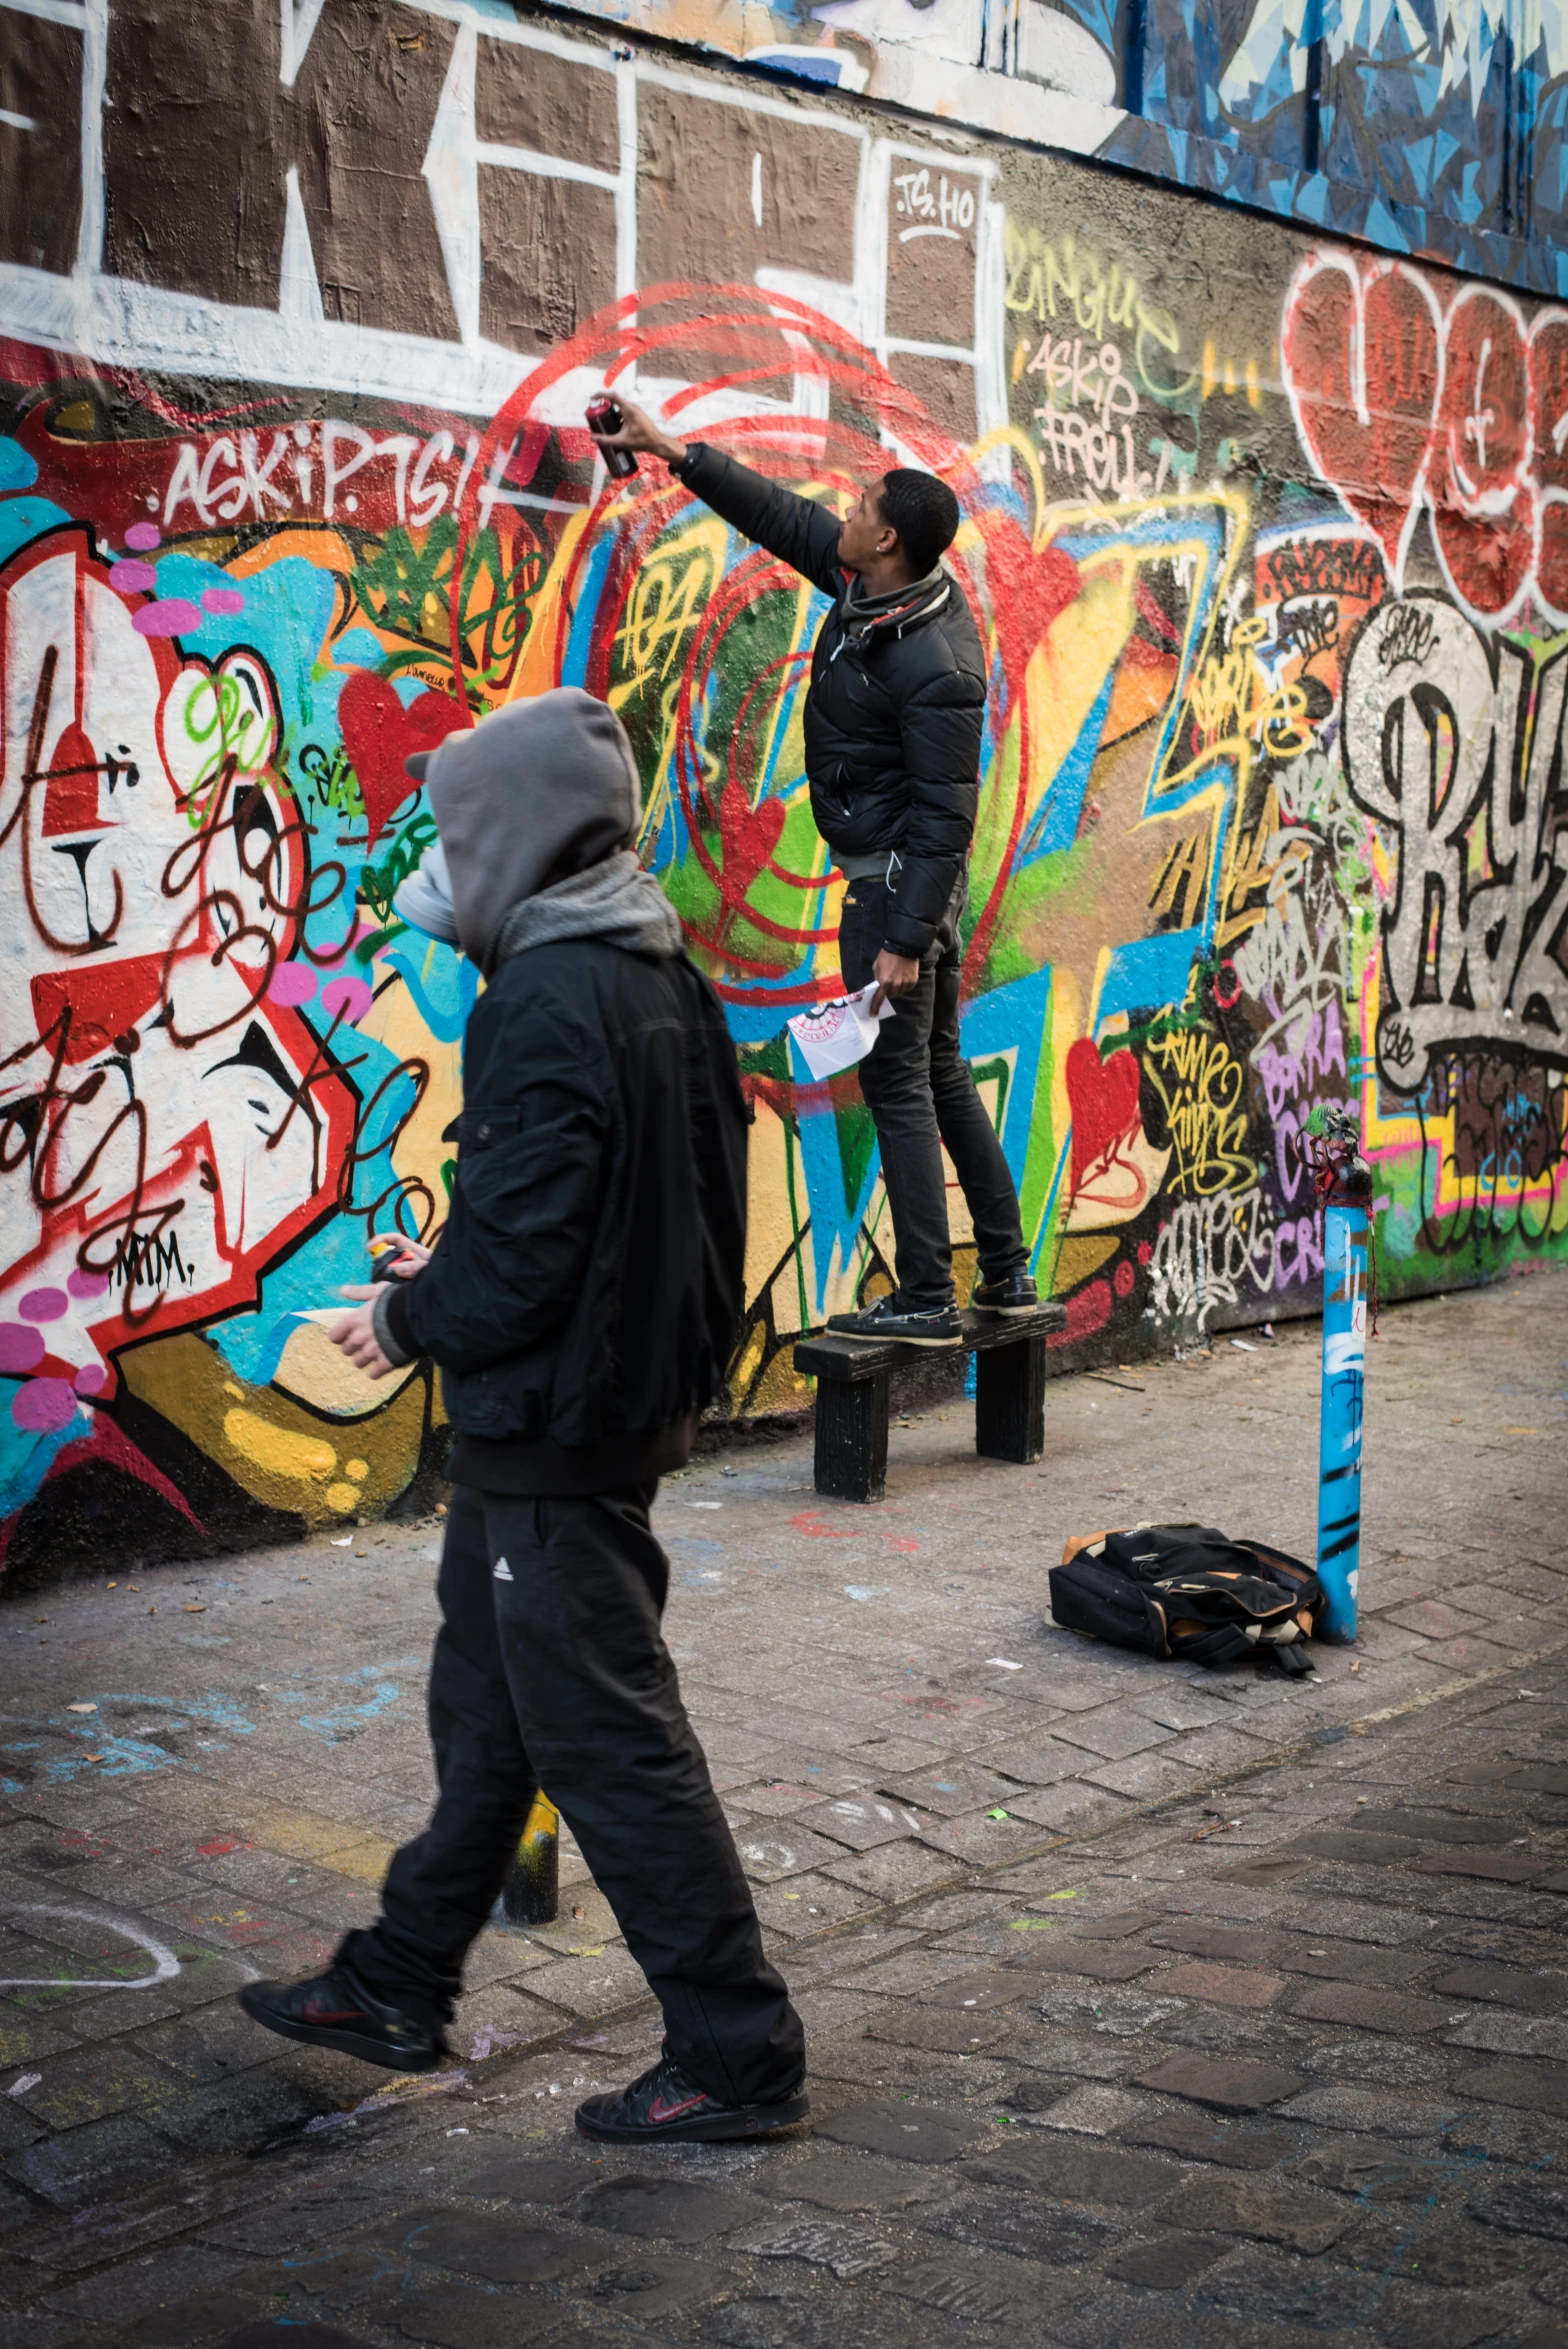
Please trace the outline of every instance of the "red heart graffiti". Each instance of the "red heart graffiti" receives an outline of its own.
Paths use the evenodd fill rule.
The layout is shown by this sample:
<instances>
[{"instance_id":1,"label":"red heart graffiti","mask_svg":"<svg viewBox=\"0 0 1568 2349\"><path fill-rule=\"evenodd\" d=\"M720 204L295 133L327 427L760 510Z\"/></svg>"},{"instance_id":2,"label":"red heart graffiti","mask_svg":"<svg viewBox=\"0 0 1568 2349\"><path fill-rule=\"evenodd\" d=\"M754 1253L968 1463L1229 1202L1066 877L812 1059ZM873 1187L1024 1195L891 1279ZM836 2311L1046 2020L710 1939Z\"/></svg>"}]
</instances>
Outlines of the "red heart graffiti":
<instances>
[{"instance_id":1,"label":"red heart graffiti","mask_svg":"<svg viewBox=\"0 0 1568 2349\"><path fill-rule=\"evenodd\" d=\"M435 690L424 691L406 710L390 682L361 669L350 676L339 697L339 725L343 744L359 782L367 818L367 849L373 846L400 804L418 788L403 765L409 755L430 751L454 731L472 722L454 697Z\"/></svg>"},{"instance_id":2,"label":"red heart graffiti","mask_svg":"<svg viewBox=\"0 0 1568 2349\"><path fill-rule=\"evenodd\" d=\"M1072 1045L1066 1059L1065 1075L1072 1120L1072 1178L1075 1191L1091 1169L1105 1161L1116 1144L1138 1126L1140 1067L1133 1051L1120 1049L1103 1060L1095 1042L1081 1038Z\"/></svg>"},{"instance_id":3,"label":"red heart graffiti","mask_svg":"<svg viewBox=\"0 0 1568 2349\"><path fill-rule=\"evenodd\" d=\"M742 905L755 878L775 852L785 822L784 802L775 797L765 798L754 808L741 784L732 778L726 785L719 804L719 827L723 853L721 885L725 902L734 909Z\"/></svg>"},{"instance_id":4,"label":"red heart graffiti","mask_svg":"<svg viewBox=\"0 0 1568 2349\"><path fill-rule=\"evenodd\" d=\"M1401 264L1376 263L1361 277L1350 259L1312 257L1287 298L1282 346L1283 371L1301 439L1314 463L1352 512L1376 534L1395 580L1433 438L1442 332L1436 301L1422 280Z\"/></svg>"}]
</instances>

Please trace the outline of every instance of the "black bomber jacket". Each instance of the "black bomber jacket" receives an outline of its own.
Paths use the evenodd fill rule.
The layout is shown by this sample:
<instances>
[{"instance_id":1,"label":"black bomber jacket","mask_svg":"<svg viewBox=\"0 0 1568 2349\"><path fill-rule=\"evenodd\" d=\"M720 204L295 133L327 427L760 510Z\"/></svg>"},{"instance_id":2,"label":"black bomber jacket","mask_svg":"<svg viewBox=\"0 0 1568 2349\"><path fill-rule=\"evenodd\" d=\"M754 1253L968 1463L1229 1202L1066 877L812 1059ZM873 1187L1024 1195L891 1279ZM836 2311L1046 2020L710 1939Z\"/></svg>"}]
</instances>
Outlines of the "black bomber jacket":
<instances>
[{"instance_id":1,"label":"black bomber jacket","mask_svg":"<svg viewBox=\"0 0 1568 2349\"><path fill-rule=\"evenodd\" d=\"M806 766L816 827L837 858L889 854L891 892L884 944L893 952L918 958L929 946L967 860L976 816L986 688L986 663L977 628L961 589L944 570L936 587L912 590L909 604L861 621L845 608L850 575L838 566L839 521L826 507L770 483L748 467L701 442L693 442L678 473L688 487L719 515L835 599L816 639L804 719Z\"/></svg>"}]
</instances>

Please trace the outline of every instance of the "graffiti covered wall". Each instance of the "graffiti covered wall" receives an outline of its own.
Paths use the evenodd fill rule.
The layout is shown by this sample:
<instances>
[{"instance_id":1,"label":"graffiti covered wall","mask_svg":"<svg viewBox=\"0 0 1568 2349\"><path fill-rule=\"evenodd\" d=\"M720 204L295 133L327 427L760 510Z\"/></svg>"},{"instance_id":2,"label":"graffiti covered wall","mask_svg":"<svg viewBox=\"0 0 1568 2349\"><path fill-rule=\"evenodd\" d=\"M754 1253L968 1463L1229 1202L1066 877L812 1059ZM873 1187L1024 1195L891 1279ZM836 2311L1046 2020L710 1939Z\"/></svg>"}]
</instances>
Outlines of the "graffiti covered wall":
<instances>
[{"instance_id":1,"label":"graffiti covered wall","mask_svg":"<svg viewBox=\"0 0 1568 2349\"><path fill-rule=\"evenodd\" d=\"M1241 0L1218 7L1201 0L751 0L737 8L704 0L574 0L572 5L614 22L721 52L764 71L889 101L918 112L1100 159L1292 218L1320 231L1363 236L1394 253L1430 255L1534 290L1568 295L1568 18L1560 0Z\"/></svg>"},{"instance_id":2,"label":"graffiti covered wall","mask_svg":"<svg viewBox=\"0 0 1568 2349\"><path fill-rule=\"evenodd\" d=\"M737 1413L797 1407L792 1338L887 1278L891 1249L873 1132L853 1078L806 1084L783 1021L835 989L838 897L800 774L800 698L821 599L649 466L622 488L596 469L581 410L607 378L809 493L839 501L897 451L948 476L965 512L952 560L990 648L991 693L967 935L965 1042L1016 1177L1041 1281L1068 1303L1070 1360L1315 1309L1321 1237L1297 1137L1318 1101L1353 1102L1375 1172L1385 1293L1486 1276L1519 1252L1568 1254L1568 794L1562 755L1568 622L1568 314L1017 148L924 142L838 95L794 97L484 11L327 3L289 14L232 10L223 51L152 41L155 9L0 15L10 63L0 130L22 175L0 178L0 1024L0 1515L15 1555L248 1537L385 1508L441 1450L440 1399L422 1368L366 1383L304 1316L365 1271L371 1231L440 1229L472 970L396 921L391 896L434 832L402 758L514 695L579 682L621 710L644 775L643 847L723 996L755 1109L748 1323L730 1378ZM13 117L80 125L77 148L12 129Z\"/></svg>"}]
</instances>

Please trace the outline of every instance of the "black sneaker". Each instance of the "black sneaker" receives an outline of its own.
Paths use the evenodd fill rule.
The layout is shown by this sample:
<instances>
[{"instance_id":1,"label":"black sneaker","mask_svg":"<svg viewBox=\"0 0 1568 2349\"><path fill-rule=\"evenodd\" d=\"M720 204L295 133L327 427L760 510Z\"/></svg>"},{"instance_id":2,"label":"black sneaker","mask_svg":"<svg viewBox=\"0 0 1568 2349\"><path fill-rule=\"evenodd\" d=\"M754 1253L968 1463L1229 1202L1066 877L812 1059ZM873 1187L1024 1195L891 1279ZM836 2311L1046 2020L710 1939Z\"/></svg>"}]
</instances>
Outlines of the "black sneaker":
<instances>
[{"instance_id":1,"label":"black sneaker","mask_svg":"<svg viewBox=\"0 0 1568 2349\"><path fill-rule=\"evenodd\" d=\"M377 2065L405 2073L435 2070L450 2054L441 2031L374 1997L347 1966L339 1964L320 1976L292 1984L264 1981L247 1984L237 1993L243 2010L259 2024L281 2035L311 2045L335 2048Z\"/></svg>"},{"instance_id":2,"label":"black sneaker","mask_svg":"<svg viewBox=\"0 0 1568 2349\"><path fill-rule=\"evenodd\" d=\"M808 2116L809 2100L803 2089L772 2103L725 2105L695 2086L666 2052L657 2064L620 2092L590 2098L577 2108L575 2122L580 2133L601 2141L639 2143L672 2140L720 2141L763 2136L793 2125Z\"/></svg>"},{"instance_id":3,"label":"black sneaker","mask_svg":"<svg viewBox=\"0 0 1568 2349\"><path fill-rule=\"evenodd\" d=\"M913 1311L902 1305L896 1294L885 1295L857 1313L830 1316L827 1327L831 1333L867 1341L901 1343L936 1348L961 1347L964 1334L961 1319L955 1306Z\"/></svg>"},{"instance_id":4,"label":"black sneaker","mask_svg":"<svg viewBox=\"0 0 1568 2349\"><path fill-rule=\"evenodd\" d=\"M982 1280L977 1283L970 1300L972 1309L1001 1314L1029 1314L1039 1310L1039 1298L1035 1279L1019 1269L996 1280Z\"/></svg>"}]
</instances>

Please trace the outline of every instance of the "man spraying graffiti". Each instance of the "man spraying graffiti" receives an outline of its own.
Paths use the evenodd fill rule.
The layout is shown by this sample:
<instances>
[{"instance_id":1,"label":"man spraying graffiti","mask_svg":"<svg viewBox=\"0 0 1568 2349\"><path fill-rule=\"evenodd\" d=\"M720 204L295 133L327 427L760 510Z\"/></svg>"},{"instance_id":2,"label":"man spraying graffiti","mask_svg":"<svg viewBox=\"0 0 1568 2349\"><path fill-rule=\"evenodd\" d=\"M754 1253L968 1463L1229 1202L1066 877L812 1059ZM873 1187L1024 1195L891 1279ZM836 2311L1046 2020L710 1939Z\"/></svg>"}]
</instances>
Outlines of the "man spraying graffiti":
<instances>
[{"instance_id":1,"label":"man spraying graffiti","mask_svg":"<svg viewBox=\"0 0 1568 2349\"><path fill-rule=\"evenodd\" d=\"M492 1912L540 1780L564 1816L665 2012L663 2058L621 2094L590 2098L576 2116L585 2134L622 2141L753 2136L802 2118L803 2033L780 1976L764 1958L754 1905L659 1629L670 1569L648 1519L659 1476L689 1458L697 1416L717 1391L735 1342L744 1292L746 1121L733 1053L716 995L682 952L679 920L632 850L641 796L629 742L609 708L572 687L513 704L406 763L426 783L441 846L397 899L406 918L459 943L489 982L467 1021L458 1165L449 1218L432 1253L410 1249L401 1279L344 1293L358 1302L329 1332L352 1361L375 1378L424 1354L440 1364L455 1443L429 1709L440 1793L429 1828L391 1860L376 1925L348 1934L327 1974L295 1985L253 1983L240 1994L247 2012L272 2030L407 2072L439 2064L467 1951Z\"/></svg>"},{"instance_id":2,"label":"man spraying graffiti","mask_svg":"<svg viewBox=\"0 0 1568 2349\"><path fill-rule=\"evenodd\" d=\"M963 1340L953 1281L941 1145L945 1144L971 1212L982 1274L971 1302L988 1311L1025 1314L1038 1306L1012 1178L960 1047L961 929L975 816L986 689L986 662L968 604L941 560L957 531L960 510L951 489L932 474L898 466L866 486L841 524L823 505L783 490L709 445L675 440L619 394L623 430L594 436L603 450L627 449L659 456L711 509L834 599L816 639L804 717L806 763L815 823L848 881L839 939L843 984L852 992L872 983L898 1006L859 1073L877 1131L895 1240L897 1291L829 1325L850 1336L952 1348Z\"/></svg>"}]
</instances>

